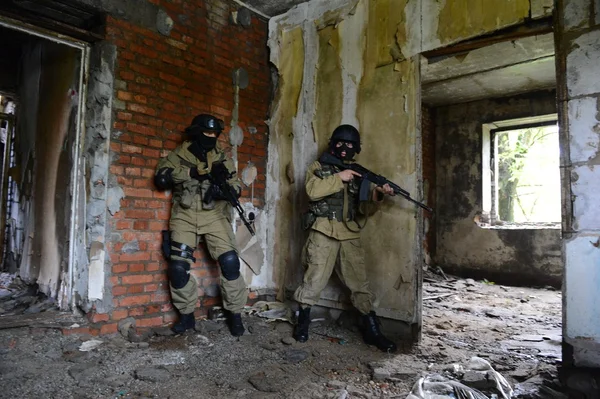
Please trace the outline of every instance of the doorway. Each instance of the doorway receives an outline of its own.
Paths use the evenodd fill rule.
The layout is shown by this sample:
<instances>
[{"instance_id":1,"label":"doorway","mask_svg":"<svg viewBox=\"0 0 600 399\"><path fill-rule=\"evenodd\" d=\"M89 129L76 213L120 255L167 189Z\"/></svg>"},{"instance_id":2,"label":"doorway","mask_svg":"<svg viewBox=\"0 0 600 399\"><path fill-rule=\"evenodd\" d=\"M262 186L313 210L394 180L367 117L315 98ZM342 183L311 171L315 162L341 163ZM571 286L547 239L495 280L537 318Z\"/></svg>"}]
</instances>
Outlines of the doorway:
<instances>
[{"instance_id":1,"label":"doorway","mask_svg":"<svg viewBox=\"0 0 600 399\"><path fill-rule=\"evenodd\" d=\"M67 309L71 305L73 280L73 237L78 191L75 183L80 175L80 141L84 108L82 104L85 92L84 77L87 71L88 47L85 43L0 16L0 93L3 106L0 110L3 142L0 157L3 161L0 172L0 241L2 245L0 271L34 288L37 292L55 300L60 308Z\"/></svg>"}]
</instances>

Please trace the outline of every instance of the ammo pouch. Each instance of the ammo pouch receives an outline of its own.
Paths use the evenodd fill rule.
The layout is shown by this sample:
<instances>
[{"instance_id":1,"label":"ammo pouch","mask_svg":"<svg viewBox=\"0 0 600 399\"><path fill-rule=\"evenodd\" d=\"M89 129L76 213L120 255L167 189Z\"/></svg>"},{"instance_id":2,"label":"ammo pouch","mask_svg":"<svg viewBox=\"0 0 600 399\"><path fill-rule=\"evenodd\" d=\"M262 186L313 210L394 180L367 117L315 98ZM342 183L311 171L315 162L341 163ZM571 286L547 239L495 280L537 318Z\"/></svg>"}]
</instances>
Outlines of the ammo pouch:
<instances>
[{"instance_id":1,"label":"ammo pouch","mask_svg":"<svg viewBox=\"0 0 600 399\"><path fill-rule=\"evenodd\" d=\"M302 215L301 220L301 226L303 230L307 230L310 229L315 222L317 217L313 212L309 211L307 211Z\"/></svg>"},{"instance_id":2,"label":"ammo pouch","mask_svg":"<svg viewBox=\"0 0 600 399\"><path fill-rule=\"evenodd\" d=\"M198 190L198 187L200 183L196 180L192 179L192 180L184 182L182 185L183 187L180 201L180 205L183 209L187 209L191 208Z\"/></svg>"}]
</instances>

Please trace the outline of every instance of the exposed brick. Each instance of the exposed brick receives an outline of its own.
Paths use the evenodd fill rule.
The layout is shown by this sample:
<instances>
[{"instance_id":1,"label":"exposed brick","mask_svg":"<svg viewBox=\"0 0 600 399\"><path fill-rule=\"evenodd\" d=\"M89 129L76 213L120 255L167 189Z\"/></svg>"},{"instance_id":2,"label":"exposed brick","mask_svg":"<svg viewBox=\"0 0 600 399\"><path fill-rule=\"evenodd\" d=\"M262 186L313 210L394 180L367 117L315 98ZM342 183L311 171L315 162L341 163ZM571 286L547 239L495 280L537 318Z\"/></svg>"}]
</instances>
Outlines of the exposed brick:
<instances>
[{"instance_id":1,"label":"exposed brick","mask_svg":"<svg viewBox=\"0 0 600 399\"><path fill-rule=\"evenodd\" d=\"M119 306L126 307L137 305L141 305L150 302L151 297L147 294L135 296L130 296L120 299L119 300Z\"/></svg>"},{"instance_id":2,"label":"exposed brick","mask_svg":"<svg viewBox=\"0 0 600 399\"><path fill-rule=\"evenodd\" d=\"M113 321L117 321L125 318L128 317L128 311L125 309L122 309L118 310L114 310L112 313L111 318Z\"/></svg>"},{"instance_id":3,"label":"exposed brick","mask_svg":"<svg viewBox=\"0 0 600 399\"><path fill-rule=\"evenodd\" d=\"M110 318L108 314L102 314L94 313L91 320L93 323L104 322L108 321Z\"/></svg>"},{"instance_id":4,"label":"exposed brick","mask_svg":"<svg viewBox=\"0 0 600 399\"><path fill-rule=\"evenodd\" d=\"M153 276L151 275L132 275L130 276L123 276L122 279L123 284L140 284L149 283L153 281Z\"/></svg>"},{"instance_id":5,"label":"exposed brick","mask_svg":"<svg viewBox=\"0 0 600 399\"><path fill-rule=\"evenodd\" d=\"M163 317L161 316L156 316L158 317L148 318L138 319L136 323L137 328L138 327L152 327L159 326L163 324Z\"/></svg>"},{"instance_id":6,"label":"exposed brick","mask_svg":"<svg viewBox=\"0 0 600 399\"><path fill-rule=\"evenodd\" d=\"M118 332L118 324L116 323L108 323L110 324L105 324L101 326L100 330L100 334L103 335L109 334L113 334Z\"/></svg>"},{"instance_id":7,"label":"exposed brick","mask_svg":"<svg viewBox=\"0 0 600 399\"><path fill-rule=\"evenodd\" d=\"M264 122L268 117L270 89L270 74L266 42L268 30L267 23L254 18L251 30L228 25L229 10L238 7L232 1L180 0L167 1L147 0L163 7L172 15L187 15L187 21L178 23L169 38L131 22L107 16L107 41L117 46L116 77L121 80L115 95L113 129L120 133L111 137L111 174L122 187L127 197L121 201L121 210L109 220L113 232L119 233L107 246L113 267L110 278L115 308L109 320L97 322L103 324L130 316L138 318L138 326L153 326L172 322L177 315L170 303L165 259L160 251L160 230L167 228L170 215L171 192L157 190L152 183L158 160L181 143L184 131L194 114L205 112L212 113L228 121L232 111L231 70L235 65L244 65L252 75L251 85L240 93L240 124L245 132L252 125L259 130L255 135L245 134L244 143L238 150L240 171L252 160L259 173L254 189L254 205L263 206L266 168L267 128ZM203 250L197 250L198 261L193 273L202 279L201 284L213 284L218 281L219 269ZM122 253L124 243L138 241L139 251L131 254ZM218 297L200 301L201 308L221 302ZM93 333L111 333L115 327L94 327ZM219 141L229 147L227 130ZM239 43L245 43L241 52L231 51ZM198 314L206 314L206 309L200 308Z\"/></svg>"}]
</instances>

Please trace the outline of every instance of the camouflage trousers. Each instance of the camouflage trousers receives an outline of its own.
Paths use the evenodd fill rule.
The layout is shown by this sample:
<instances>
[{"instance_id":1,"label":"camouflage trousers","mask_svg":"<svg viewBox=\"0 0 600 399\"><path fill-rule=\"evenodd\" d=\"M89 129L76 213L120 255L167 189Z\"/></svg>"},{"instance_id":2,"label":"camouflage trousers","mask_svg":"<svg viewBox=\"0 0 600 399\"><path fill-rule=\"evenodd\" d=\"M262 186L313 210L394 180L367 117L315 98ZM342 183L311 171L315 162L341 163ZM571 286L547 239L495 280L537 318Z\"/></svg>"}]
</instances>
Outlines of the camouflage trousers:
<instances>
[{"instance_id":1,"label":"camouflage trousers","mask_svg":"<svg viewBox=\"0 0 600 399\"><path fill-rule=\"evenodd\" d=\"M202 236L213 259L217 259L221 255L232 250L237 251L235 245L235 238L231 227L226 219L222 218L213 222L199 230L196 224L183 219L171 220L170 227L172 241L185 244L193 248L197 246L200 236ZM220 285L224 308L234 313L239 313L246 304L248 292L244 279L241 275L235 280L226 280L221 273L220 278ZM171 296L174 307L178 309L180 313L188 314L194 312L198 299L198 285L194 276L190 274L190 280L183 288L177 289L170 285ZM184 260L192 265L192 260L171 255L172 259Z\"/></svg>"},{"instance_id":2,"label":"camouflage trousers","mask_svg":"<svg viewBox=\"0 0 600 399\"><path fill-rule=\"evenodd\" d=\"M334 269L342 282L350 289L352 305L363 314L369 313L372 309L373 295L370 290L366 275L364 252L359 239L338 240L312 229L302 252L302 262L306 269L304 275L302 283L295 292L294 299L301 304L314 306L319 300L321 292L325 288Z\"/></svg>"}]
</instances>

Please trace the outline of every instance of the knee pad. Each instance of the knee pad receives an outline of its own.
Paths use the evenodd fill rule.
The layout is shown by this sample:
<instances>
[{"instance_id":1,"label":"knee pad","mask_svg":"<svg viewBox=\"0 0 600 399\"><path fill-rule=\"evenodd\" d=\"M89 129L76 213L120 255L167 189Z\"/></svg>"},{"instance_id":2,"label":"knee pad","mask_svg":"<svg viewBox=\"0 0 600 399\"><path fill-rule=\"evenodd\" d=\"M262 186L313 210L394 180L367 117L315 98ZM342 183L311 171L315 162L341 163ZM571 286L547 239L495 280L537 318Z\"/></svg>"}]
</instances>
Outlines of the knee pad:
<instances>
[{"instance_id":1,"label":"knee pad","mask_svg":"<svg viewBox=\"0 0 600 399\"><path fill-rule=\"evenodd\" d=\"M179 289L184 287L188 282L190 278L190 265L188 262L181 260L170 260L168 267L168 276L171 284L175 289Z\"/></svg>"},{"instance_id":2,"label":"knee pad","mask_svg":"<svg viewBox=\"0 0 600 399\"><path fill-rule=\"evenodd\" d=\"M235 280L240 277L240 264L238 256L236 251L232 250L225 253L218 257L218 261L220 265L222 274L224 278L230 281Z\"/></svg>"}]
</instances>

